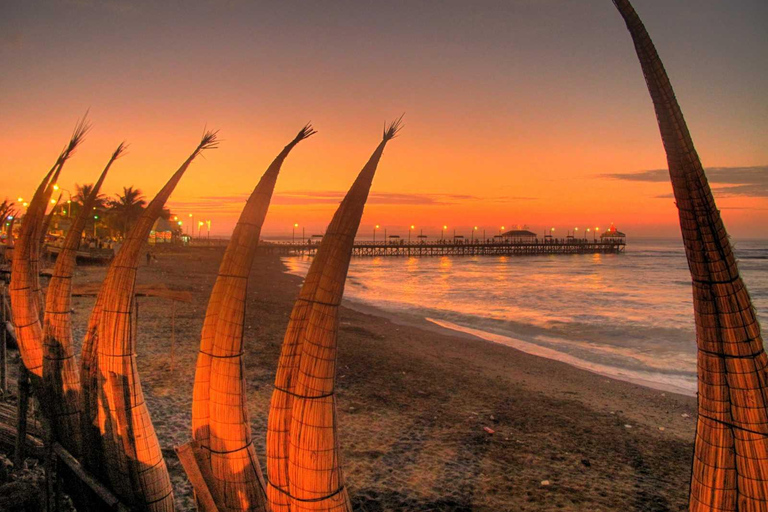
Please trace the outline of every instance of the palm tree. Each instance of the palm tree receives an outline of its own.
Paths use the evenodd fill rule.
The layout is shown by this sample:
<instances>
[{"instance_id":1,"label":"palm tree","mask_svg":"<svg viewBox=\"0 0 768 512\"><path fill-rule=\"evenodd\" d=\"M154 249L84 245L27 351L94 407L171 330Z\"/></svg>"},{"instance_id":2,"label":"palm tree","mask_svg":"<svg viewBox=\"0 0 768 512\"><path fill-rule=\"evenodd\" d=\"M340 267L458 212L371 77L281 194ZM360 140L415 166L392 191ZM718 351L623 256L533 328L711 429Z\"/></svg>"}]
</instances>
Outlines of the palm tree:
<instances>
[{"instance_id":1,"label":"palm tree","mask_svg":"<svg viewBox=\"0 0 768 512\"><path fill-rule=\"evenodd\" d=\"M117 195L116 199L112 199L108 201L109 211L109 216L113 227L117 230L120 235L124 237L135 222L141 215L146 205L146 201L140 189L131 186L127 187L123 187L123 193Z\"/></svg>"},{"instance_id":2,"label":"palm tree","mask_svg":"<svg viewBox=\"0 0 768 512\"><path fill-rule=\"evenodd\" d=\"M0 224L5 221L5 220L9 215L13 215L14 209L14 203L6 199L0 204Z\"/></svg>"},{"instance_id":3,"label":"palm tree","mask_svg":"<svg viewBox=\"0 0 768 512\"><path fill-rule=\"evenodd\" d=\"M77 184L75 186L76 193L71 199L72 203L69 205L71 218L76 218L87 199L93 190L94 184L90 183L81 185ZM93 202L93 209L102 217L107 207L107 197L103 194L99 193ZM93 231L93 226L95 219L89 215L84 232L89 233Z\"/></svg>"},{"instance_id":4,"label":"palm tree","mask_svg":"<svg viewBox=\"0 0 768 512\"><path fill-rule=\"evenodd\" d=\"M83 205L92 192L95 184L86 184L80 185L76 184L76 193L72 198L73 203L80 207ZM107 197L103 194L99 193L94 200L93 206L97 209L105 209L107 205Z\"/></svg>"},{"instance_id":5,"label":"palm tree","mask_svg":"<svg viewBox=\"0 0 768 512\"><path fill-rule=\"evenodd\" d=\"M0 233L5 229L7 235L10 228L10 224L6 225L6 221L15 216L14 202L11 202L6 199L0 204Z\"/></svg>"}]
</instances>

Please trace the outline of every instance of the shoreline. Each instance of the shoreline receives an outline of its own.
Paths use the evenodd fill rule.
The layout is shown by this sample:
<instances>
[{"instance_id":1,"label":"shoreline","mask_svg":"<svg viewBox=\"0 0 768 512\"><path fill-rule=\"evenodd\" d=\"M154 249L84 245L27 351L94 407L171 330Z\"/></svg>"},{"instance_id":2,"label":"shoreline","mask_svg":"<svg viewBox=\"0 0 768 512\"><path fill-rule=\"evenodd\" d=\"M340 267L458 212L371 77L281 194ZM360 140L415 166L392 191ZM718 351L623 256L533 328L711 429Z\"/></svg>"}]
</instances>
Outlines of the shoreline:
<instances>
[{"instance_id":1,"label":"shoreline","mask_svg":"<svg viewBox=\"0 0 768 512\"><path fill-rule=\"evenodd\" d=\"M408 325L422 329L431 330L443 335L450 335L482 340L487 342L504 346L513 350L545 359L563 363L577 369L586 371L595 375L633 384L654 390L672 393L688 397L696 397L696 390L691 390L676 385L643 378L634 374L638 373L631 370L625 370L622 374L622 369L589 362L530 342L504 335L497 335L484 331L451 323L447 321L418 316L410 319L403 313L387 311L379 307L355 300L345 299L342 305L356 311L385 318L397 324Z\"/></svg>"},{"instance_id":2,"label":"shoreline","mask_svg":"<svg viewBox=\"0 0 768 512\"><path fill-rule=\"evenodd\" d=\"M447 336L458 336L487 342L507 347L516 351L553 361L564 363L574 368L600 376L637 385L651 389L695 398L697 394L697 384L695 379L689 382L681 377L669 377L661 373L650 373L646 378L641 371L593 362L528 341L509 334L504 335L453 323L447 320L432 318L419 314L410 314L403 311L393 311L357 298L348 298L344 297L342 306L358 312L384 318L398 325L408 326L430 331ZM292 271L283 263L285 273L302 279L303 275Z\"/></svg>"}]
</instances>

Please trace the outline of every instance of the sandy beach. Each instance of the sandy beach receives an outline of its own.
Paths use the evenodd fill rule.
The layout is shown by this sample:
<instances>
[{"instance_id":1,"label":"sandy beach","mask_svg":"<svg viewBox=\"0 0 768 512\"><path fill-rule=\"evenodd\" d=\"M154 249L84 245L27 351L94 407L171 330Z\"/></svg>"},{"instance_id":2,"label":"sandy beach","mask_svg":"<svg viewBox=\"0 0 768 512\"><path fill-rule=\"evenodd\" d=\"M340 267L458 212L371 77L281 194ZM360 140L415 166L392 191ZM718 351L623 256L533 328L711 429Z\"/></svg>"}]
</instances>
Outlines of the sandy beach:
<instances>
[{"instance_id":1,"label":"sandy beach","mask_svg":"<svg viewBox=\"0 0 768 512\"><path fill-rule=\"evenodd\" d=\"M684 510L687 504L696 399L614 380L470 336L445 330L426 321L399 318L355 305L342 308L338 376L338 411L346 477L355 510L372 511L629 510ZM157 262L140 268L139 284L165 283L172 289L192 291L193 303L175 303L175 368L170 370L172 304L167 298L139 298L138 361L145 393L174 483L178 509L192 511L191 490L172 447L189 440L193 377L202 319L223 250L215 249L157 251ZM258 256L252 272L246 321L246 365L251 422L263 465L266 416L282 337L301 279L287 273L277 256ZM94 298L74 298L76 338L80 341ZM76 284L98 283L104 276L105 267L78 267Z\"/></svg>"}]
</instances>

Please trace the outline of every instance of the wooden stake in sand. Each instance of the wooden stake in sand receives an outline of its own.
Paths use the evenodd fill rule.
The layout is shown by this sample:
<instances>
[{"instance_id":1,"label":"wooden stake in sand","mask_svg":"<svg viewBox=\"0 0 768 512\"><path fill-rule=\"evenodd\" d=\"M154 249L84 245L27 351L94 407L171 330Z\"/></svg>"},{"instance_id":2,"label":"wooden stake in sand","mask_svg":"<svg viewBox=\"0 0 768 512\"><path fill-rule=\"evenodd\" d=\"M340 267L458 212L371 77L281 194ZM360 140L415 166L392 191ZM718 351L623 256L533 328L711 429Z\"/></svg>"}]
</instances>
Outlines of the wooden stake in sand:
<instances>
[{"instance_id":1,"label":"wooden stake in sand","mask_svg":"<svg viewBox=\"0 0 768 512\"><path fill-rule=\"evenodd\" d=\"M689 505L691 511L768 511L768 364L759 325L751 299L741 278L728 236L681 110L664 67L647 31L628 0L614 0L631 34L653 102L665 149L687 257L692 278L698 352L698 416Z\"/></svg>"},{"instance_id":2,"label":"wooden stake in sand","mask_svg":"<svg viewBox=\"0 0 768 512\"><path fill-rule=\"evenodd\" d=\"M175 328L176 306L176 301L172 299L171 304L171 333L170 356L169 371L173 372L174 366L175 337Z\"/></svg>"},{"instance_id":3,"label":"wooden stake in sand","mask_svg":"<svg viewBox=\"0 0 768 512\"><path fill-rule=\"evenodd\" d=\"M20 362L17 384L18 391L17 394L17 428L14 460L15 466L22 469L25 458L25 453L27 433L28 408L30 399L30 374L22 362Z\"/></svg>"},{"instance_id":4,"label":"wooden stake in sand","mask_svg":"<svg viewBox=\"0 0 768 512\"><path fill-rule=\"evenodd\" d=\"M319 247L294 306L283 343L270 409L267 438L268 496L273 512L294 511L351 511L351 506L343 479L336 425L335 379L336 343L338 328L338 309L342 296L354 241L376 169L387 142L396 136L401 127L401 121L397 120L384 130L383 139L360 173L336 212Z\"/></svg>"},{"instance_id":5,"label":"wooden stake in sand","mask_svg":"<svg viewBox=\"0 0 768 512\"><path fill-rule=\"evenodd\" d=\"M261 230L282 164L296 144L316 133L308 124L298 134L279 154L266 171L248 199L225 252L206 312L196 370L192 414L194 444L182 446L179 450L190 448L195 453L203 476L208 475L205 489L198 489L198 495L211 494L220 510L236 511L266 511L267 507L262 473L252 440L250 424L248 418L246 389L243 371L243 329L248 278L252 266ZM198 486L203 484L198 478Z\"/></svg>"},{"instance_id":6,"label":"wooden stake in sand","mask_svg":"<svg viewBox=\"0 0 768 512\"><path fill-rule=\"evenodd\" d=\"M6 307L7 300L5 283L0 286L1 299L0 308L2 310L1 314L2 318L2 335L0 341L0 389L4 399L7 395L7 343L8 333Z\"/></svg>"},{"instance_id":7,"label":"wooden stake in sand","mask_svg":"<svg viewBox=\"0 0 768 512\"><path fill-rule=\"evenodd\" d=\"M129 505L143 511L168 512L173 511L173 494L170 480L144 398L135 360L135 331L133 327L135 282L140 255L152 227L167 200L189 166L202 151L216 147L216 132L207 132L195 150L150 203L130 231L123 245L111 264L97 300L100 309L91 314L98 314L95 343L97 370L97 403L100 440L109 481L116 494Z\"/></svg>"}]
</instances>

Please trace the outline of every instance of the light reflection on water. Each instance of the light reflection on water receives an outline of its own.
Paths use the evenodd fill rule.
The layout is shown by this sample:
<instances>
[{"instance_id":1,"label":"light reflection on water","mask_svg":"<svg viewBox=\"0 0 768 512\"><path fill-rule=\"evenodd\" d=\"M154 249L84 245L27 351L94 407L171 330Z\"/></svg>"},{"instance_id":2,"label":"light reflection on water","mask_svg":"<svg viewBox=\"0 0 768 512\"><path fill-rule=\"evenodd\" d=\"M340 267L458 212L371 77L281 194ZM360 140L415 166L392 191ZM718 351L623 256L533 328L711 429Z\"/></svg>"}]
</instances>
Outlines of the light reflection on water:
<instances>
[{"instance_id":1,"label":"light reflection on water","mask_svg":"<svg viewBox=\"0 0 768 512\"><path fill-rule=\"evenodd\" d=\"M677 240L630 240L625 254L513 257L474 256L468 257L353 258L344 297L399 314L416 315L448 328L459 330L605 374L689 393L695 393L696 353L690 278L681 242ZM768 318L768 241L740 241L735 244L741 270L762 322ZM304 276L311 259L292 257L283 259L290 272Z\"/></svg>"}]
</instances>

